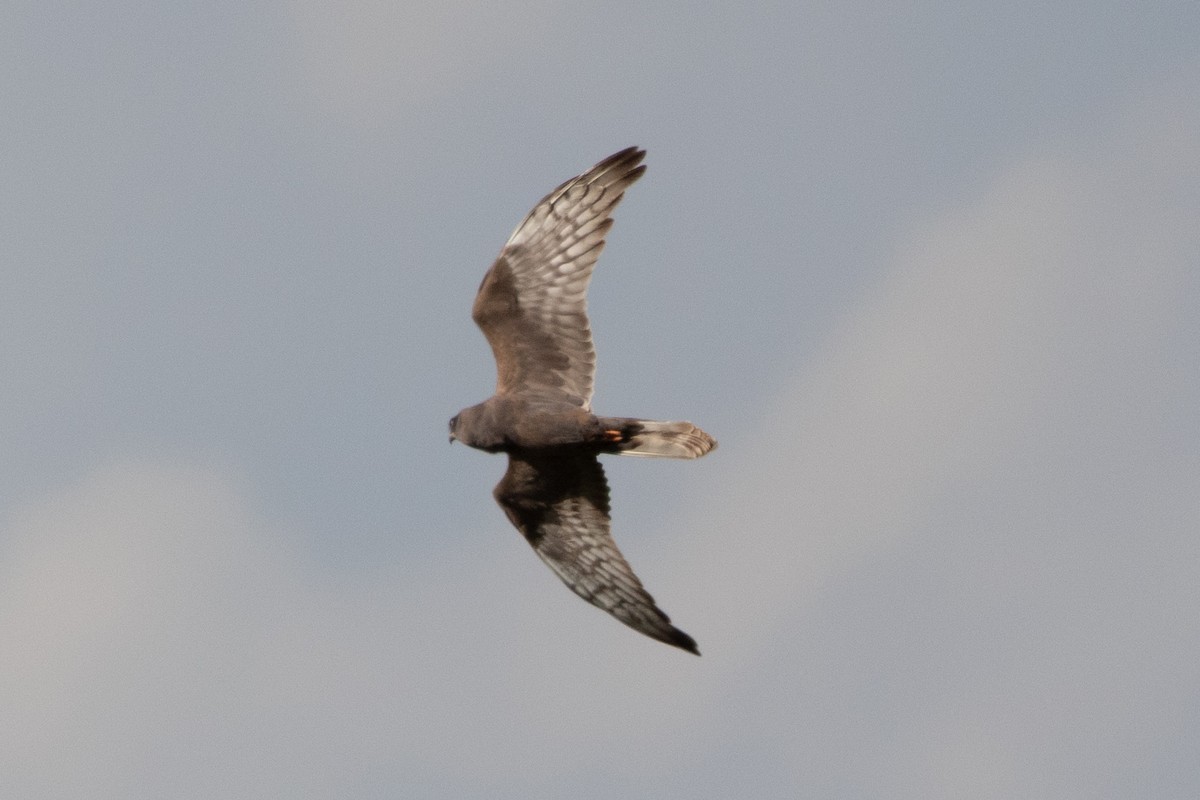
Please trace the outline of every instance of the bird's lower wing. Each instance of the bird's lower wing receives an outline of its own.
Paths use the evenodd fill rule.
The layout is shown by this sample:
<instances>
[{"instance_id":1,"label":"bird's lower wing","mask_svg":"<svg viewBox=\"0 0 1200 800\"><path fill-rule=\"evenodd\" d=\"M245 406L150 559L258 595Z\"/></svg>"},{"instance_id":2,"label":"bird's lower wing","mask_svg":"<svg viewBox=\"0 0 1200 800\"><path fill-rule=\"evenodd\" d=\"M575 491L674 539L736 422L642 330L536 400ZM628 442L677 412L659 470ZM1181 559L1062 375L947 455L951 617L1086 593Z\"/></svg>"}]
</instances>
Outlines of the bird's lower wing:
<instances>
[{"instance_id":1,"label":"bird's lower wing","mask_svg":"<svg viewBox=\"0 0 1200 800\"><path fill-rule=\"evenodd\" d=\"M493 493L513 525L524 535L542 559L572 591L634 629L657 640L699 654L694 639L670 624L669 617L655 604L615 544L610 533L609 492L603 469L594 454L568 454L548 456L509 455L509 468Z\"/></svg>"}]
</instances>

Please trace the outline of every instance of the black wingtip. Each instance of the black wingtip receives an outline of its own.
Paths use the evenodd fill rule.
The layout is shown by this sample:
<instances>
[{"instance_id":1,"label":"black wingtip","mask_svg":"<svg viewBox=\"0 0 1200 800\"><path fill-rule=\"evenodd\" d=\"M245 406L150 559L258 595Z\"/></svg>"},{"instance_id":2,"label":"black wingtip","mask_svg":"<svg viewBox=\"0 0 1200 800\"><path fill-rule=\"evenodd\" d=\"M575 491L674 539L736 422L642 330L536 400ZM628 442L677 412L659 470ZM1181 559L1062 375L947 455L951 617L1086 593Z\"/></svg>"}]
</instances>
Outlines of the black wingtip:
<instances>
[{"instance_id":1,"label":"black wingtip","mask_svg":"<svg viewBox=\"0 0 1200 800\"><path fill-rule=\"evenodd\" d=\"M672 628L668 638L664 639L665 642L679 648L687 651L697 656L701 655L696 643L694 639L687 634L677 628Z\"/></svg>"},{"instance_id":2,"label":"black wingtip","mask_svg":"<svg viewBox=\"0 0 1200 800\"><path fill-rule=\"evenodd\" d=\"M592 167L588 172L608 170L618 165L633 172L636 166L639 176L645 169L645 165L638 166L646 154L645 149L635 146L630 146L614 153L603 159Z\"/></svg>"}]
</instances>

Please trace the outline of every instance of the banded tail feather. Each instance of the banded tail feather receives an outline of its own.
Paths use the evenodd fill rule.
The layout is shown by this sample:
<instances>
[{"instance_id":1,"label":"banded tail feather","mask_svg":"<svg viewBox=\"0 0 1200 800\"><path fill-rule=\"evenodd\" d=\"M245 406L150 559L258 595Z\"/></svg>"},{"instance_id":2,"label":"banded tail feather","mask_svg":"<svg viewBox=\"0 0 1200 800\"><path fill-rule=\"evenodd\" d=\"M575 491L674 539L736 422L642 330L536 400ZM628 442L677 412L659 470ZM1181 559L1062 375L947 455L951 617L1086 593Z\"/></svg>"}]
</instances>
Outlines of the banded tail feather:
<instances>
[{"instance_id":1,"label":"banded tail feather","mask_svg":"<svg viewBox=\"0 0 1200 800\"><path fill-rule=\"evenodd\" d=\"M692 423L684 421L661 421L627 418L600 418L601 427L605 432L605 440L611 444L604 451L626 456L660 458L692 459L704 456L718 445L715 439Z\"/></svg>"}]
</instances>

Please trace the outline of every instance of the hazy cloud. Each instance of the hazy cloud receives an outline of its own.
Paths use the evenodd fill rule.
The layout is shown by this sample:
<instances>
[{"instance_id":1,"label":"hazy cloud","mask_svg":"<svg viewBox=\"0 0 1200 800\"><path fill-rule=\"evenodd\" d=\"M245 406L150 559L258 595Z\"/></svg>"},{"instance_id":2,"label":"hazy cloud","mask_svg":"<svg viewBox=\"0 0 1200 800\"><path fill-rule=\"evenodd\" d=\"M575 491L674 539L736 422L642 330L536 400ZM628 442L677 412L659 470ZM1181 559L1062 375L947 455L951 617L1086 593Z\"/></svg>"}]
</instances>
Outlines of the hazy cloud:
<instances>
[{"instance_id":1,"label":"hazy cloud","mask_svg":"<svg viewBox=\"0 0 1200 800\"><path fill-rule=\"evenodd\" d=\"M0 38L5 245L0 262L0 786L11 797L890 797L1188 797L1200 795L1197 651L1200 299L1200 155L1194 12L1106 5L1094 13L979 4L898 12L878 6L687 9L534 3L492 8L379 2L5 9ZM593 294L603 405L614 413L686 414L722 440L714 456L689 464L611 459L616 537L649 588L705 654L698 660L637 636L568 594L487 498L503 461L445 445L444 420L491 383L487 347L468 319L470 292L525 205L574 170L631 141L651 147L651 175L628 200Z\"/></svg>"},{"instance_id":2,"label":"hazy cloud","mask_svg":"<svg viewBox=\"0 0 1200 800\"><path fill-rule=\"evenodd\" d=\"M429 100L537 49L562 7L551 0L521 3L519 8L461 1L392 3L378 0L348 4L316 0L306 0L286 6L287 20L296 40L302 85L319 107L333 117L342 116L357 122L392 123Z\"/></svg>"},{"instance_id":3,"label":"hazy cloud","mask_svg":"<svg viewBox=\"0 0 1200 800\"><path fill-rule=\"evenodd\" d=\"M1140 780L1196 782L1168 744L1198 731L1178 709L1194 705L1198 626L1196 452L1173 442L1194 435L1196 324L1184 298L1195 285L1189 187L1200 156L1191 138L1167 135L1176 104L1169 97L1114 123L1075 154L1051 153L1007 168L976 200L917 229L900 245L890 274L850 312L764 422L727 441L710 468L692 473L705 501L685 526L626 546L668 608L701 640L706 657L692 660L629 636L564 595L514 536L496 547L463 543L409 562L330 573L257 508L246 486L209 469L132 462L101 468L12 514L6 534L0 608L6 782L24 797L255 794L315 796L406 785L431 796L559 793L589 773L600 787L654 786L714 797L751 785L774 797L801 790L900 797L1094 796Z\"/></svg>"},{"instance_id":4,"label":"hazy cloud","mask_svg":"<svg viewBox=\"0 0 1200 800\"><path fill-rule=\"evenodd\" d=\"M741 441L732 490L705 487L713 499L692 522L712 539L677 538L693 560L691 594L707 592L705 607L690 613L720 625L707 639L710 652L766 650L775 661L747 680L759 689L787 658L795 685L759 702L762 714L730 733L735 739L774 729L787 743L774 745L798 791L828 784L865 796L943 797L1094 796L1158 768L1128 757L1162 741L1164 728L1195 740L1198 730L1176 712L1198 700L1192 675L1200 644L1184 633L1200 624L1200 592L1193 578L1200 561L1200 503L1193 488L1200 456L1175 442L1195 440L1200 329L1184 297L1195 298L1197 139L1178 136L1188 93L1144 99L1073 153L1049 153L1006 168L978 199L919 228L899 248L891 273L845 319L768 420ZM1167 785L1183 768L1176 764L1154 779Z\"/></svg>"}]
</instances>

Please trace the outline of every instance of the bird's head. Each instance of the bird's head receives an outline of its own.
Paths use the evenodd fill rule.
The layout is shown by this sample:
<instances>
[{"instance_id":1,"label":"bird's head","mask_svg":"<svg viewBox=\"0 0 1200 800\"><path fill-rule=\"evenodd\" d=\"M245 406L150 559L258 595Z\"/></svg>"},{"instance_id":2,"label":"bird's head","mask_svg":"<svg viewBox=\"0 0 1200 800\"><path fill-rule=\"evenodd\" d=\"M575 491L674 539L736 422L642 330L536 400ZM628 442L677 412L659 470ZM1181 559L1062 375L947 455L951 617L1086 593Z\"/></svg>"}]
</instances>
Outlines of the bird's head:
<instances>
[{"instance_id":1,"label":"bird's head","mask_svg":"<svg viewBox=\"0 0 1200 800\"><path fill-rule=\"evenodd\" d=\"M505 443L503 432L498 426L495 419L496 414L493 405L487 401L462 410L449 421L450 442L458 441L468 446L490 452L498 452L504 449Z\"/></svg>"}]
</instances>

